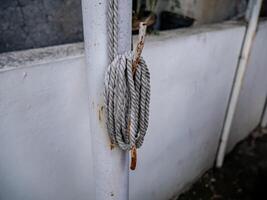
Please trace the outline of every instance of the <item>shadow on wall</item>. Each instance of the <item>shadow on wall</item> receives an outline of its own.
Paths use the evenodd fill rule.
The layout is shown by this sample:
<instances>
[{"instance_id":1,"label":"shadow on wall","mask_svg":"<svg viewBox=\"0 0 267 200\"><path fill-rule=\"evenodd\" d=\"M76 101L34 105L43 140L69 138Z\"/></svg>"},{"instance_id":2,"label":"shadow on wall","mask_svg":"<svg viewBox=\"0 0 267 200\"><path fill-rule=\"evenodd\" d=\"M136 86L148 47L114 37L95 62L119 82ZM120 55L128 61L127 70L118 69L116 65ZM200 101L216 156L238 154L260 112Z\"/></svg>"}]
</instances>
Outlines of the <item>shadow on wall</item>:
<instances>
[{"instance_id":1,"label":"shadow on wall","mask_svg":"<svg viewBox=\"0 0 267 200\"><path fill-rule=\"evenodd\" d=\"M267 1L265 0L264 0L262 5L261 16L263 17L267 17Z\"/></svg>"},{"instance_id":2,"label":"shadow on wall","mask_svg":"<svg viewBox=\"0 0 267 200\"><path fill-rule=\"evenodd\" d=\"M81 0L1 0L0 9L0 52L4 52L25 49L42 47L67 43L79 42L83 40L82 18L81 5Z\"/></svg>"}]
</instances>

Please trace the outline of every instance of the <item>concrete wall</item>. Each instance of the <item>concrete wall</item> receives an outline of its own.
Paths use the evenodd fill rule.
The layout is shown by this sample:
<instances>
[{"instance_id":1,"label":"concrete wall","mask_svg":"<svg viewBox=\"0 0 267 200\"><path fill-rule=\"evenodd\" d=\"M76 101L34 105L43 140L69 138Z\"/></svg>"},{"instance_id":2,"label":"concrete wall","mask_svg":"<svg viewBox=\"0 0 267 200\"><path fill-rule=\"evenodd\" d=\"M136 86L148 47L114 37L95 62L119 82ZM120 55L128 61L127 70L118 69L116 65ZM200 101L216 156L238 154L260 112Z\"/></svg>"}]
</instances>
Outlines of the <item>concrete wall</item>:
<instances>
[{"instance_id":1,"label":"concrete wall","mask_svg":"<svg viewBox=\"0 0 267 200\"><path fill-rule=\"evenodd\" d=\"M30 51L25 53L30 57L26 61L15 69L8 68L9 64L13 66L10 60L5 68L0 71L0 189L0 200L61 200L66 199L86 200L92 193L94 188L92 171L91 138L89 133L87 95L85 71L85 66L83 57L64 56L64 60L49 60L45 51L38 53L45 55L47 62L43 60L43 64L35 64L31 66L30 58L33 52ZM18 60L23 59L23 52L16 55ZM0 60L5 55L0 55ZM60 51L64 51L63 47Z\"/></svg>"},{"instance_id":2,"label":"concrete wall","mask_svg":"<svg viewBox=\"0 0 267 200\"><path fill-rule=\"evenodd\" d=\"M0 200L12 200L87 199L92 195L94 182L92 171L91 141L88 122L85 64L82 49L82 44L76 44L11 53L0 54L0 188ZM237 24L223 24L201 28L167 32L163 32L158 36L152 36L147 39L144 51L144 56L150 66L152 91L150 125L144 145L138 152L138 169L130 174L130 199L147 200L145 199L167 200L187 187L198 177L213 164L219 139L227 104L245 29ZM253 70L262 69L261 73L264 73L263 65L266 61L263 53L265 46L260 43L266 39L266 21L261 27L257 38L258 42L254 45L255 68L251 68L251 74L258 74ZM261 79L248 79L259 95L264 93ZM248 95L240 100L246 102L252 97ZM251 130L244 130L246 134Z\"/></svg>"},{"instance_id":3,"label":"concrete wall","mask_svg":"<svg viewBox=\"0 0 267 200\"><path fill-rule=\"evenodd\" d=\"M130 192L131 200L148 200L152 199L156 200L169 199L174 196L177 192L185 188L205 171L212 166L215 157L225 112L239 53L244 32L244 28L230 26L219 26L209 30L204 30L200 33L190 35L189 33L179 36L179 32L165 39L163 35L161 40L156 39L146 44L144 55L148 63L151 67L151 83L152 87L150 124L147 136L143 146L138 153L138 169L130 174L130 184L131 188Z\"/></svg>"},{"instance_id":4,"label":"concrete wall","mask_svg":"<svg viewBox=\"0 0 267 200\"><path fill-rule=\"evenodd\" d=\"M83 39L82 19L81 4L81 0L1 0L0 7L0 52L4 52L25 49L34 48L67 43L82 41Z\"/></svg>"}]
</instances>

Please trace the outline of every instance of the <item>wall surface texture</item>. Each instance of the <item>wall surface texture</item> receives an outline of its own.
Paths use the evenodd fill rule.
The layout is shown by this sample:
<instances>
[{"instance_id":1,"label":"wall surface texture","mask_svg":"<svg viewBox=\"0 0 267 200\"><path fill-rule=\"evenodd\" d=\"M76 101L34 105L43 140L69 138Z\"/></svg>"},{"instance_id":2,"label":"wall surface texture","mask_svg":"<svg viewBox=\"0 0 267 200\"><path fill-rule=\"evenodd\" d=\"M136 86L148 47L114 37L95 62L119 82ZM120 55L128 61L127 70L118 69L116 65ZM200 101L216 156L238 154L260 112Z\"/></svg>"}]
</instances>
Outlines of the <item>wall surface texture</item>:
<instances>
[{"instance_id":1,"label":"wall surface texture","mask_svg":"<svg viewBox=\"0 0 267 200\"><path fill-rule=\"evenodd\" d=\"M154 40L146 44L144 55L150 67L152 80L151 81L152 89L150 126L143 146L138 153L138 166L137 170L131 173L130 179L131 191L130 189L131 200L136 200L140 199L147 200L153 199L156 200L169 199L198 177L213 164L219 140L227 103L238 58L244 32L244 28L238 27L225 28L219 26L220 31L215 30L205 31L201 33L158 40Z\"/></svg>"},{"instance_id":2,"label":"wall surface texture","mask_svg":"<svg viewBox=\"0 0 267 200\"><path fill-rule=\"evenodd\" d=\"M89 122L87 84L82 44L75 44L11 53L0 54L0 200L49 200L54 199L77 200L90 199L94 189L94 179L92 165L91 138L89 128ZM158 36L152 36L147 39L144 51L144 57L150 67L152 92L151 101L151 112L149 130L143 146L138 152L138 168L130 174L130 200L167 200L183 190L187 187L206 170L212 166L215 157L227 104L245 30L241 25L228 23L201 28L167 32L163 32ZM259 116L264 103L262 99L266 92L266 81L262 81L267 72L265 51L267 36L267 22L261 24L254 46L247 75L237 116L243 115L247 117L237 117L234 124L231 140L232 145L245 136L259 123Z\"/></svg>"},{"instance_id":3,"label":"wall surface texture","mask_svg":"<svg viewBox=\"0 0 267 200\"><path fill-rule=\"evenodd\" d=\"M20 66L16 69L6 70L0 71L0 189L0 200L54 200L52 199L66 200L74 199L79 200L86 200L92 193L94 187L93 183L92 172L91 138L89 133L87 95L85 70L85 66L83 57L75 58L66 58L61 61L55 61L27 67Z\"/></svg>"},{"instance_id":4,"label":"wall surface texture","mask_svg":"<svg viewBox=\"0 0 267 200\"><path fill-rule=\"evenodd\" d=\"M83 40L82 18L81 5L81 0L1 0L0 7L0 52L5 52L9 51L33 48L48 46L81 41Z\"/></svg>"}]
</instances>

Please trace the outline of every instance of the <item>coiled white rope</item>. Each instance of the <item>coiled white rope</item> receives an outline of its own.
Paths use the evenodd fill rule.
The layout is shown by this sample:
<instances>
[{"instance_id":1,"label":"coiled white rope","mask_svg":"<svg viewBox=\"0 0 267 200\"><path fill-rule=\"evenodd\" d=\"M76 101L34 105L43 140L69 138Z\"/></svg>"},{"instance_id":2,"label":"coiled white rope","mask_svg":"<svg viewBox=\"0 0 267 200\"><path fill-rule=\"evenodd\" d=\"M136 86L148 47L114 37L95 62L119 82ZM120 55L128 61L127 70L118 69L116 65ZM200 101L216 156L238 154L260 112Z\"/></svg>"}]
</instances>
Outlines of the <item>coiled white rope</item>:
<instances>
[{"instance_id":1,"label":"coiled white rope","mask_svg":"<svg viewBox=\"0 0 267 200\"><path fill-rule=\"evenodd\" d=\"M118 0L109 0L108 16L109 22L108 21L109 41L109 57L111 62L106 71L105 78L105 88L104 95L105 99L106 121L108 131L112 145L117 145L124 150L130 150L138 148L142 145L147 130L149 117L150 87L150 74L147 66L143 58L140 55L142 50L137 45L137 56L132 52L126 52L121 55L117 55L118 41Z\"/></svg>"},{"instance_id":2,"label":"coiled white rope","mask_svg":"<svg viewBox=\"0 0 267 200\"><path fill-rule=\"evenodd\" d=\"M132 63L133 57L131 52L116 56L113 62L107 68L105 82L105 100L107 120L107 126L112 144L117 144L122 150L129 150L135 146L138 148L142 145L148 125L149 107L150 94L149 71L143 59L141 59L136 71L135 77L133 77L132 68Z\"/></svg>"}]
</instances>

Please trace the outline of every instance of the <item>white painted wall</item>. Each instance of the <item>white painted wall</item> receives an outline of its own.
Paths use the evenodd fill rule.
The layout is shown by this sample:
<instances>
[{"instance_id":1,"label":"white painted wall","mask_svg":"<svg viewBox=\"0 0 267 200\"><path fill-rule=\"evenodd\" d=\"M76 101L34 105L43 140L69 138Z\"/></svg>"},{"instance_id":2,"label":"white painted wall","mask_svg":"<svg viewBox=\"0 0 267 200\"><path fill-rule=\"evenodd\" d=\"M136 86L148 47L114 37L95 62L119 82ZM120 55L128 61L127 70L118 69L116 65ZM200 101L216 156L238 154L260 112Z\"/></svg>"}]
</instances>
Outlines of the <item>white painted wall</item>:
<instances>
[{"instance_id":1,"label":"white painted wall","mask_svg":"<svg viewBox=\"0 0 267 200\"><path fill-rule=\"evenodd\" d=\"M89 130L88 103L84 58L81 44L76 44L12 53L0 54L0 98L0 200L46 200L55 199L74 200L90 199L94 186L94 178L92 172L91 137ZM144 145L138 152L138 169L130 174L130 199L147 200L145 199L167 200L188 186L198 177L213 164L221 130L224 116L244 32L244 27L230 24L224 24L198 29L189 29L162 33L158 36L152 36L147 39L144 51L144 56L150 66L152 81L151 113L149 129ZM267 60L262 52L266 45L261 45L261 41L266 40L267 22L262 25L256 40L260 41L254 46L255 56L260 53L255 62L256 68L251 68L251 74ZM262 82L252 78L253 85L258 94L262 94ZM247 102L248 95L240 100Z\"/></svg>"},{"instance_id":2,"label":"white painted wall","mask_svg":"<svg viewBox=\"0 0 267 200\"><path fill-rule=\"evenodd\" d=\"M91 138L89 133L87 95L85 70L85 66L83 57L79 57L50 62L45 64L39 64L29 67L25 67L21 66L16 69L4 71L0 71L0 200L68 200L72 199L79 200L86 200L91 194L94 187L92 172Z\"/></svg>"},{"instance_id":3,"label":"white painted wall","mask_svg":"<svg viewBox=\"0 0 267 200\"><path fill-rule=\"evenodd\" d=\"M205 30L201 33L189 35L185 35L178 37L174 33L173 37L160 40L153 40L145 46L144 56L150 66L152 79L151 82L152 87L150 124L147 136L143 146L138 153L138 169L130 174L130 184L131 188L130 193L131 200L158 200L169 199L186 187L191 183L205 171L212 166L214 160L222 126L228 99L244 32L244 28L236 27L226 28L222 26L217 28L221 31L211 30Z\"/></svg>"}]
</instances>

